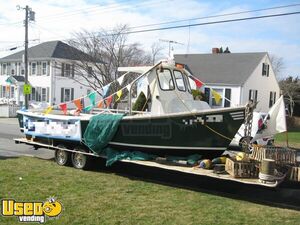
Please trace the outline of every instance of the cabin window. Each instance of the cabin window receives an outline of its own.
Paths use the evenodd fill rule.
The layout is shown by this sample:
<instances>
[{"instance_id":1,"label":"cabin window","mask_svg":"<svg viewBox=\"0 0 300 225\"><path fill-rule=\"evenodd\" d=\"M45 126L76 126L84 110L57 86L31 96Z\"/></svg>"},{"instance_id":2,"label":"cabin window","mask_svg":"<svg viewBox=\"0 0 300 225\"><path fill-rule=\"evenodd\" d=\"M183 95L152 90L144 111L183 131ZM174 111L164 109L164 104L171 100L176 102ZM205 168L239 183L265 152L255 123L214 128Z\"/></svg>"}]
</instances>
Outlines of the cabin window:
<instances>
[{"instance_id":1,"label":"cabin window","mask_svg":"<svg viewBox=\"0 0 300 225\"><path fill-rule=\"evenodd\" d=\"M171 71L167 69L158 69L157 72L158 79L160 88L163 90L173 90L175 89L174 84L174 82L172 78Z\"/></svg>"},{"instance_id":2,"label":"cabin window","mask_svg":"<svg viewBox=\"0 0 300 225\"><path fill-rule=\"evenodd\" d=\"M186 91L186 89L183 75L180 71L174 70L174 76L176 84L177 87L179 91Z\"/></svg>"}]
</instances>

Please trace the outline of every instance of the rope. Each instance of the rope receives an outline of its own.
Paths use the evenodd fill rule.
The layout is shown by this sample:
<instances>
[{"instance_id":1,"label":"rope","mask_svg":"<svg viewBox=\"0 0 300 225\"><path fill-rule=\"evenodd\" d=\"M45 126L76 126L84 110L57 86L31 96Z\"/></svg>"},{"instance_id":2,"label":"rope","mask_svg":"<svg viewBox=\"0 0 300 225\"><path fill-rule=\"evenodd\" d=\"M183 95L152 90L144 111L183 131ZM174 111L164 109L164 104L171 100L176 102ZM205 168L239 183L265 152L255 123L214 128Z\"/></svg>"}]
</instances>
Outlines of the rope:
<instances>
[{"instance_id":1,"label":"rope","mask_svg":"<svg viewBox=\"0 0 300 225\"><path fill-rule=\"evenodd\" d=\"M216 134L223 138L231 141L233 139L231 138L230 138L220 133L214 129L205 124L204 126ZM196 118L197 118L196 116L189 108L185 103L180 97L176 91L175 92L176 94L178 99L179 99L190 113ZM183 74L185 74L187 76L184 72Z\"/></svg>"}]
</instances>

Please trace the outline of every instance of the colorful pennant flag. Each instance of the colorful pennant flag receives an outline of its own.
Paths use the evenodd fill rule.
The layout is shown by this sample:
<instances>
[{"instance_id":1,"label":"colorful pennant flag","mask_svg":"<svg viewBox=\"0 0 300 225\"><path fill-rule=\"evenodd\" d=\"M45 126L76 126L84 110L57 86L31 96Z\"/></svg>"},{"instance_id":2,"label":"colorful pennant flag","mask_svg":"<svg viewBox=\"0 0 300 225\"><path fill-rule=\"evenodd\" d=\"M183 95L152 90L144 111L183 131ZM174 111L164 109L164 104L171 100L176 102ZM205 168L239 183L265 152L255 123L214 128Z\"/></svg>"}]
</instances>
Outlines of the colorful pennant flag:
<instances>
[{"instance_id":1,"label":"colorful pennant flag","mask_svg":"<svg viewBox=\"0 0 300 225\"><path fill-rule=\"evenodd\" d=\"M53 109L53 106L48 106L46 110L44 112L45 115L50 113Z\"/></svg>"},{"instance_id":2,"label":"colorful pennant flag","mask_svg":"<svg viewBox=\"0 0 300 225\"><path fill-rule=\"evenodd\" d=\"M222 97L221 96L219 93L212 89L212 94L215 100L216 104L220 104L219 103Z\"/></svg>"},{"instance_id":3,"label":"colorful pennant flag","mask_svg":"<svg viewBox=\"0 0 300 225\"><path fill-rule=\"evenodd\" d=\"M115 94L119 97L115 100L118 101L119 101L122 95L122 90L120 90Z\"/></svg>"},{"instance_id":4,"label":"colorful pennant flag","mask_svg":"<svg viewBox=\"0 0 300 225\"><path fill-rule=\"evenodd\" d=\"M117 80L120 86L121 84L122 86L123 79L124 81L125 74L121 76L120 76Z\"/></svg>"},{"instance_id":5,"label":"colorful pennant flag","mask_svg":"<svg viewBox=\"0 0 300 225\"><path fill-rule=\"evenodd\" d=\"M96 92L91 92L88 96L92 105L95 106L96 102L95 104L96 95Z\"/></svg>"},{"instance_id":6,"label":"colorful pennant flag","mask_svg":"<svg viewBox=\"0 0 300 225\"><path fill-rule=\"evenodd\" d=\"M203 82L202 82L198 79L194 77L192 77L195 82L197 88L201 88L203 86Z\"/></svg>"},{"instance_id":7,"label":"colorful pennant flag","mask_svg":"<svg viewBox=\"0 0 300 225\"><path fill-rule=\"evenodd\" d=\"M107 84L107 85L103 87L103 97L106 97L108 91L110 86L110 84Z\"/></svg>"},{"instance_id":8,"label":"colorful pennant flag","mask_svg":"<svg viewBox=\"0 0 300 225\"><path fill-rule=\"evenodd\" d=\"M60 108L63 112L65 116L67 113L67 104L65 103L63 103L59 105Z\"/></svg>"},{"instance_id":9,"label":"colorful pennant flag","mask_svg":"<svg viewBox=\"0 0 300 225\"><path fill-rule=\"evenodd\" d=\"M98 104L98 108L103 108L103 100L101 100Z\"/></svg>"},{"instance_id":10,"label":"colorful pennant flag","mask_svg":"<svg viewBox=\"0 0 300 225\"><path fill-rule=\"evenodd\" d=\"M83 110L82 109L81 99L79 98L74 100L73 101L73 102L79 111Z\"/></svg>"},{"instance_id":11,"label":"colorful pennant flag","mask_svg":"<svg viewBox=\"0 0 300 225\"><path fill-rule=\"evenodd\" d=\"M88 112L92 110L93 109L93 105L90 105L86 107L83 109L84 112Z\"/></svg>"},{"instance_id":12,"label":"colorful pennant flag","mask_svg":"<svg viewBox=\"0 0 300 225\"><path fill-rule=\"evenodd\" d=\"M106 100L105 102L107 107L108 108L109 108L111 103L113 99L113 97L111 94Z\"/></svg>"}]
</instances>

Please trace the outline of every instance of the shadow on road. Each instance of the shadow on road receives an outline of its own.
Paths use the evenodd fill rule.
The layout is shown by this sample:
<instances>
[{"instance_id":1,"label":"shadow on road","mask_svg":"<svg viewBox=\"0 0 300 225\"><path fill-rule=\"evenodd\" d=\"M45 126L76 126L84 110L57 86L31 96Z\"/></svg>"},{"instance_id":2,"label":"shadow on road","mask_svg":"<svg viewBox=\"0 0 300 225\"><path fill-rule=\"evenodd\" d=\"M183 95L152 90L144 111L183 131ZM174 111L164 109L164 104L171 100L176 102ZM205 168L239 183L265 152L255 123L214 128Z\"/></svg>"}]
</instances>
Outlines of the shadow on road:
<instances>
[{"instance_id":1,"label":"shadow on road","mask_svg":"<svg viewBox=\"0 0 300 225\"><path fill-rule=\"evenodd\" d=\"M283 184L277 188L270 188L261 186L244 184L232 181L222 180L209 177L183 173L175 171L171 171L163 169L143 166L129 163L119 162L110 167L105 167L105 161L102 159L98 159L96 168L93 169L94 172L109 173L113 173L134 180L140 180L169 186L173 187L177 187L200 192L226 197L238 200L242 200L265 205L300 210L300 183L290 185L289 183Z\"/></svg>"}]
</instances>

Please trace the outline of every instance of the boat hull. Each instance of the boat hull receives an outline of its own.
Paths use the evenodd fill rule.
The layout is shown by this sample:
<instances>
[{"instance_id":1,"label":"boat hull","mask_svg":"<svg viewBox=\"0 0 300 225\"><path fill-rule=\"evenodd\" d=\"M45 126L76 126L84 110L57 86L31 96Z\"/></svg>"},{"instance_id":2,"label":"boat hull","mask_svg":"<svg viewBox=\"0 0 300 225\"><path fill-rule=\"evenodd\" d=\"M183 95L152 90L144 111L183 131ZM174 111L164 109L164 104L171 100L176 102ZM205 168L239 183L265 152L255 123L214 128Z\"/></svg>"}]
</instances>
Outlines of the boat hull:
<instances>
[{"instance_id":1,"label":"boat hull","mask_svg":"<svg viewBox=\"0 0 300 225\"><path fill-rule=\"evenodd\" d=\"M212 110L205 112L182 113L172 114L161 116L126 116L121 120L116 133L108 145L114 148L127 151L136 150L158 155L188 155L196 153L208 156L214 156L222 154L223 151L226 150L232 139L240 127L244 120L245 115L244 106L237 108L231 108L216 110ZM37 132L28 131L24 133L28 136L32 136L44 139L52 139L61 142L80 142L82 137L90 120L81 120L77 118L71 120L74 127L80 120L80 128L81 138L77 135L75 140L73 136L60 136L50 135L46 136ZM28 126L22 117L22 111L19 115L20 127ZM49 120L48 118L34 118L26 114L25 117L29 120L41 121L42 119ZM44 123L49 125L49 121Z\"/></svg>"},{"instance_id":2,"label":"boat hull","mask_svg":"<svg viewBox=\"0 0 300 225\"><path fill-rule=\"evenodd\" d=\"M217 153L221 153L226 150L229 144L243 122L244 120L244 110L240 108L236 110L222 110L205 113L186 114L182 114L150 118L135 118L125 119L121 121L119 128L115 136L109 144L115 147L130 149L137 149L154 153L164 153L176 155L188 154L192 154L197 152L208 153L213 151Z\"/></svg>"}]
</instances>

